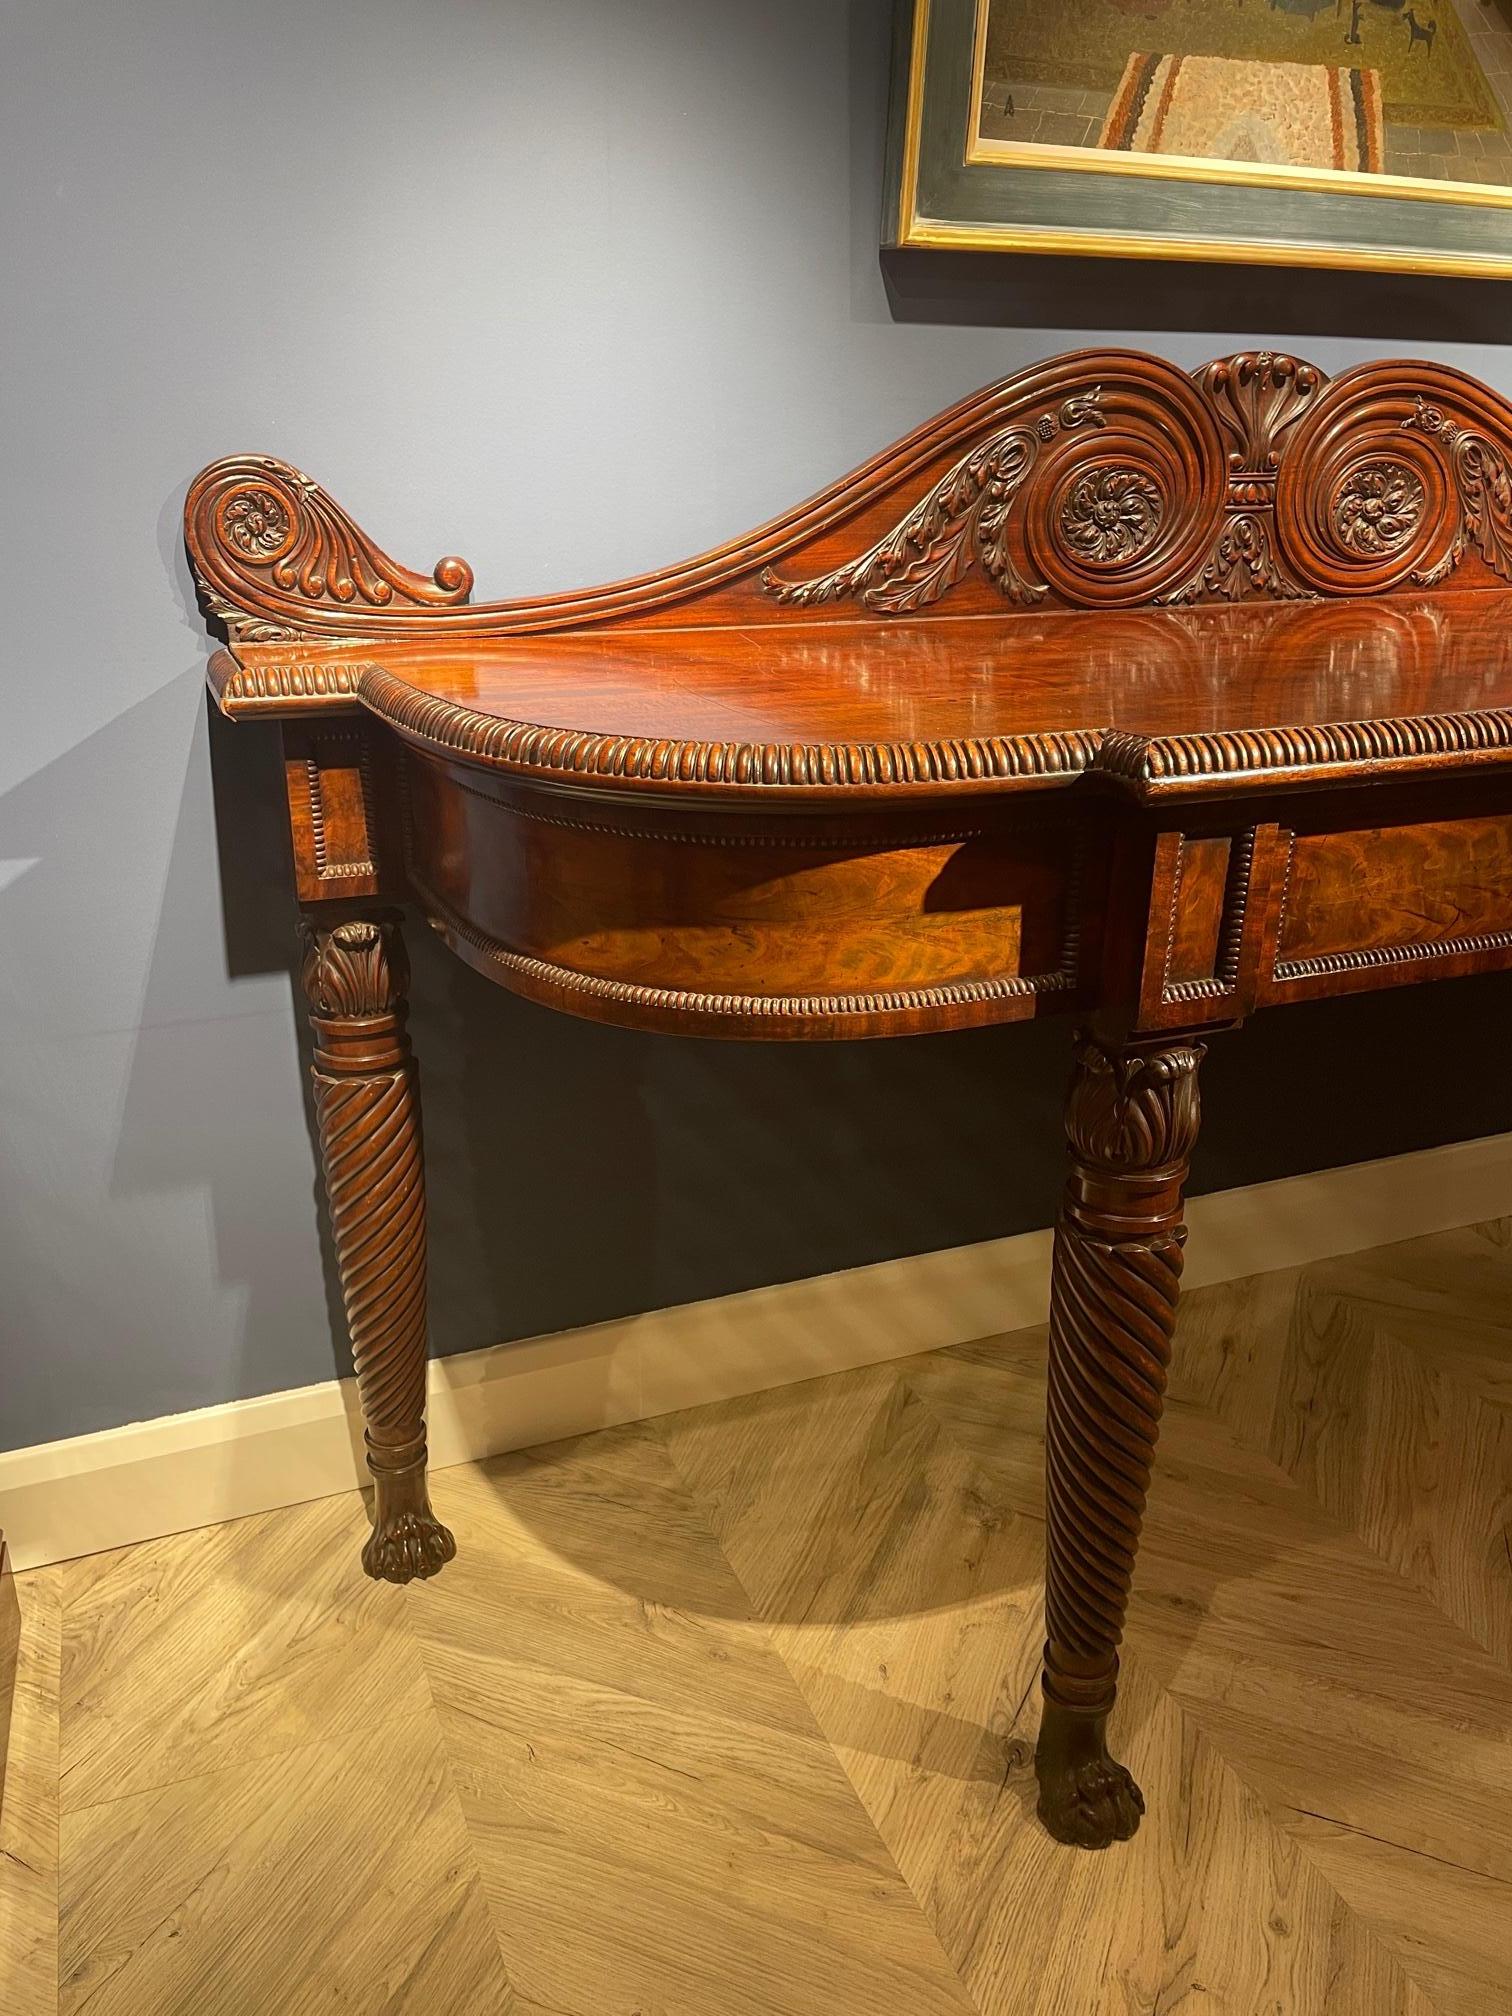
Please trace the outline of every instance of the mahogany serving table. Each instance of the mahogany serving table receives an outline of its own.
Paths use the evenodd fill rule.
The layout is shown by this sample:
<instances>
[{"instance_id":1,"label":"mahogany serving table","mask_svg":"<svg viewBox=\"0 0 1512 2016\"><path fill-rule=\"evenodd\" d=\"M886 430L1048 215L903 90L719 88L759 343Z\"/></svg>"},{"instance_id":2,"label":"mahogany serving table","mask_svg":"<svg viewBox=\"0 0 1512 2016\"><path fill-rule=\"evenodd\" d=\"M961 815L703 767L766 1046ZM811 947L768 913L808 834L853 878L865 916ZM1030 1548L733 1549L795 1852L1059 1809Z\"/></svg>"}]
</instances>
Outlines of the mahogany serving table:
<instances>
[{"instance_id":1,"label":"mahogany serving table","mask_svg":"<svg viewBox=\"0 0 1512 2016\"><path fill-rule=\"evenodd\" d=\"M1056 1236L1049 1355L1045 1708L1037 1760L1042 1818L1059 1838L1091 1848L1133 1833L1143 1800L1103 1741L1167 1369L1181 1266L1183 1184L1198 1125L1202 1038L1262 1006L1507 967L1512 945L1512 407L1462 374L1417 363L1371 364L1335 379L1278 353L1239 354L1190 375L1144 355L1095 351L1053 361L970 398L762 531L678 567L581 594L470 606L471 571L456 558L421 576L394 563L309 479L270 457L223 460L194 481L186 537L207 612L229 635L208 673L223 712L282 721L321 1147L377 1497L365 1568L395 1582L436 1572L455 1548L427 1501L424 1430L425 1220L417 1083L404 1030L406 966L394 904L408 900L474 968L537 1002L636 1028L752 1040L902 1036L1066 1011L1078 1025L1066 1117L1071 1166Z\"/></svg>"}]
</instances>

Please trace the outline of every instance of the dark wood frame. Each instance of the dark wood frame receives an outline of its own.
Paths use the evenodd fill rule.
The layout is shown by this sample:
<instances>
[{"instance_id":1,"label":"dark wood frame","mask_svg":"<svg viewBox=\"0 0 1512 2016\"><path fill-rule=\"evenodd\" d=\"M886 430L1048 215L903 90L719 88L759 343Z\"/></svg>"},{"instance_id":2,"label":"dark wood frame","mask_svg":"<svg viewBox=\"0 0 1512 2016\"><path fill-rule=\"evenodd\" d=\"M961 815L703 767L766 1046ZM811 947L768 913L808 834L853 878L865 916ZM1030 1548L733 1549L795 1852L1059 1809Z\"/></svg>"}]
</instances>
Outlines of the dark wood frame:
<instances>
[{"instance_id":1,"label":"dark wood frame","mask_svg":"<svg viewBox=\"0 0 1512 2016\"><path fill-rule=\"evenodd\" d=\"M1223 164L1177 177L1151 170L1147 157L1132 157L1117 170L975 158L969 148L977 0L898 0L882 240L888 246L1180 259L1492 276L1512 274L1512 210L1500 192L1400 180L1362 191L1320 176L1318 187L1273 186L1262 168L1249 175Z\"/></svg>"},{"instance_id":2,"label":"dark wood frame","mask_svg":"<svg viewBox=\"0 0 1512 2016\"><path fill-rule=\"evenodd\" d=\"M207 610L229 635L208 676L226 714L281 720L314 1049L314 1102L377 1497L365 1568L395 1582L433 1573L454 1551L425 1491L424 1171L397 906L410 902L477 971L545 1005L634 1028L764 1040L909 1035L1068 1011L1079 1022L1065 1118L1070 1167L1055 1243L1047 1432L1047 1630L1039 1810L1059 1839L1095 1848L1134 1831L1143 1802L1104 1742L1173 1332L1203 1043L1259 1007L1512 966L1512 407L1461 373L1413 362L1363 366L1334 380L1293 357L1245 352L1188 376L1155 358L1108 350L1054 360L965 401L771 526L680 566L577 595L472 605L463 561L418 575L390 560L309 478L265 456L215 463L189 489L185 536Z\"/></svg>"}]
</instances>

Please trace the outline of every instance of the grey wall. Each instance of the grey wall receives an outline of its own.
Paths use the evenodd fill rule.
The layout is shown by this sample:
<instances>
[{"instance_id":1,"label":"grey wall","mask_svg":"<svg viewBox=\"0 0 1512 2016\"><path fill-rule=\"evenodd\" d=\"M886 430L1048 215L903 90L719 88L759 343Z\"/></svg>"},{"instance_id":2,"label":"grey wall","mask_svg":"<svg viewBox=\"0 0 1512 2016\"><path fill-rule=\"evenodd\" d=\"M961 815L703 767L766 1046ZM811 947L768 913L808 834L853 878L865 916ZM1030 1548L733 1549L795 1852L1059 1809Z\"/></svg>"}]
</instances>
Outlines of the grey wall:
<instances>
[{"instance_id":1,"label":"grey wall","mask_svg":"<svg viewBox=\"0 0 1512 2016\"><path fill-rule=\"evenodd\" d=\"M460 550L489 594L559 589L678 558L784 507L973 386L1075 343L1144 342L1189 365L1244 342L1288 339L1329 369L1406 343L1512 388L1504 288L1014 262L876 258L887 18L877 0L100 0L11 4L1 46L5 616L0 758L0 1447L324 1378L344 1361L335 1339L290 981L291 912L268 733L206 720L204 641L179 548L178 513L190 474L218 453L266 449L308 466L391 551L417 565ZM436 1344L441 1351L1046 1222L1058 1183L1057 1107L1067 1035L1056 1025L882 1046L743 1048L635 1037L554 1018L494 991L413 932L433 1192ZM1212 1055L1201 1188L1512 1126L1512 1084L1486 1099L1463 1066L1497 1045L1512 994L1487 982L1264 1019Z\"/></svg>"}]
</instances>

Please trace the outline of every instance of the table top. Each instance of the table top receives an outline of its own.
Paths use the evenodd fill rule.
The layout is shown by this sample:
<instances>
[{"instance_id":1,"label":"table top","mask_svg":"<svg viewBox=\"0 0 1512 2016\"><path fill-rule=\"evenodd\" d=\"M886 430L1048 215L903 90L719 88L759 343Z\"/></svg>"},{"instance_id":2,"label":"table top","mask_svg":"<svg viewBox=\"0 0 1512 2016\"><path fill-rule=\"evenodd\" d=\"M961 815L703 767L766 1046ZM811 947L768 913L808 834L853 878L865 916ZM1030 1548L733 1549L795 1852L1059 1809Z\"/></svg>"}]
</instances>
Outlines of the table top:
<instances>
[{"instance_id":1,"label":"table top","mask_svg":"<svg viewBox=\"0 0 1512 2016\"><path fill-rule=\"evenodd\" d=\"M1013 787L1101 770L1146 793L1215 788L1240 776L1272 784L1333 775L1342 766L1486 764L1512 748L1512 591L1143 611L1028 611L998 616L584 632L504 638L244 644L218 658L211 679L228 714L284 712L302 699L360 705L417 742L477 762L643 783L674 776L687 785Z\"/></svg>"}]
</instances>

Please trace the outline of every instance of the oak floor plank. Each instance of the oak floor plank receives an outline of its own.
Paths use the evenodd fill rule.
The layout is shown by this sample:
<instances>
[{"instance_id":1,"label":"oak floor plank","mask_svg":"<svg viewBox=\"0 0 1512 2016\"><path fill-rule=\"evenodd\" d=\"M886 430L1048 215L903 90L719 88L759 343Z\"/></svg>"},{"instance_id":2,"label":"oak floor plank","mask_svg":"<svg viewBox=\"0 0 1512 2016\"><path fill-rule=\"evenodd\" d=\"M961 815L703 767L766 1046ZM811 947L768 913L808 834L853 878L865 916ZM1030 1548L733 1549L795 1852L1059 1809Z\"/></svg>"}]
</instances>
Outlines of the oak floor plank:
<instances>
[{"instance_id":1,"label":"oak floor plank","mask_svg":"<svg viewBox=\"0 0 1512 2016\"><path fill-rule=\"evenodd\" d=\"M401 1717L382 1726L379 1744L317 1742L64 1813L61 1844L68 1881L61 1926L61 2010L65 2016L199 2016L205 2012L318 2016L351 2011L488 2016L515 2008L434 1717Z\"/></svg>"},{"instance_id":2,"label":"oak floor plank","mask_svg":"<svg viewBox=\"0 0 1512 2016\"><path fill-rule=\"evenodd\" d=\"M801 2016L817 2010L900 2008L930 2016L971 2016L971 2003L699 1514L652 1430L632 1429L450 1475L447 1505L475 1542L439 1582L416 1622L459 1797L471 1829L506 1966L526 2004L582 2016L655 2009L659 2016Z\"/></svg>"},{"instance_id":3,"label":"oak floor plank","mask_svg":"<svg viewBox=\"0 0 1512 2016\"><path fill-rule=\"evenodd\" d=\"M3 1807L0 1811L0 2016L53 2016L57 2006L59 1728L62 1570L51 1566L15 1577L21 1625Z\"/></svg>"},{"instance_id":4,"label":"oak floor plank","mask_svg":"<svg viewBox=\"0 0 1512 2016\"><path fill-rule=\"evenodd\" d=\"M356 1492L133 1547L63 1566L62 1800L65 1810L318 1742L359 1736L378 1720L421 1715L429 1708L424 1676L399 1593L362 1575L354 1561L367 1527L363 1500Z\"/></svg>"}]
</instances>

